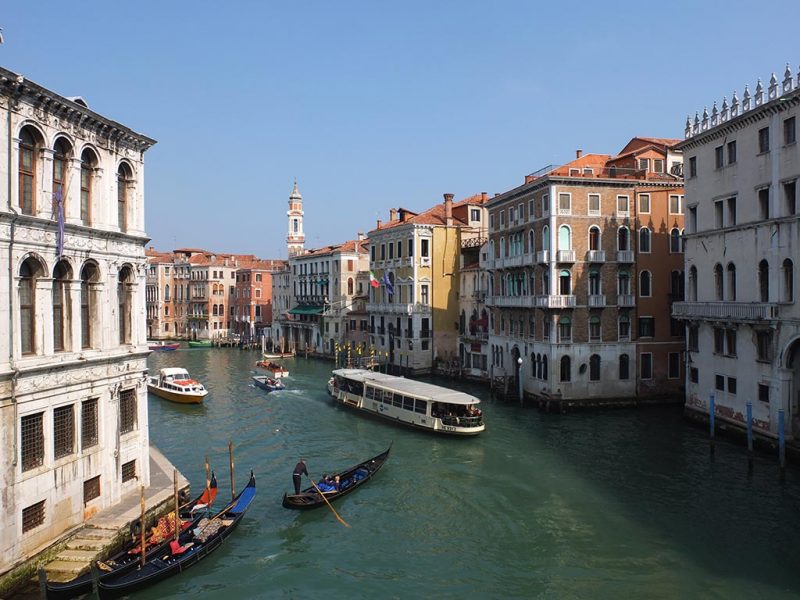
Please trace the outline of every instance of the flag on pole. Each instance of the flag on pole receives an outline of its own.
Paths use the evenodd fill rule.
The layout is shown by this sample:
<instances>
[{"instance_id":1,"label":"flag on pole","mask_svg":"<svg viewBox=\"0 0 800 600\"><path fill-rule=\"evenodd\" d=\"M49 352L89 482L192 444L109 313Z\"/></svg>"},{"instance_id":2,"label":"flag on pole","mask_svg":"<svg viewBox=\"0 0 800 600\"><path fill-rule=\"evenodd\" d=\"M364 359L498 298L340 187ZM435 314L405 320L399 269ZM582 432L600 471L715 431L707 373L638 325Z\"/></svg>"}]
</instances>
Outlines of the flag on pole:
<instances>
[{"instance_id":1,"label":"flag on pole","mask_svg":"<svg viewBox=\"0 0 800 600\"><path fill-rule=\"evenodd\" d=\"M373 288L377 288L381 286L379 282L372 271L370 271L370 284Z\"/></svg>"},{"instance_id":2,"label":"flag on pole","mask_svg":"<svg viewBox=\"0 0 800 600\"><path fill-rule=\"evenodd\" d=\"M57 221L57 225L56 246L57 244L56 254L58 258L63 257L64 241L64 210L62 190L60 185L54 194L54 204L53 211L55 214Z\"/></svg>"},{"instance_id":3,"label":"flag on pole","mask_svg":"<svg viewBox=\"0 0 800 600\"><path fill-rule=\"evenodd\" d=\"M384 285L386 289L387 293L390 297L393 296L393 286L391 280L389 276L389 272L388 271L384 273Z\"/></svg>"}]
</instances>

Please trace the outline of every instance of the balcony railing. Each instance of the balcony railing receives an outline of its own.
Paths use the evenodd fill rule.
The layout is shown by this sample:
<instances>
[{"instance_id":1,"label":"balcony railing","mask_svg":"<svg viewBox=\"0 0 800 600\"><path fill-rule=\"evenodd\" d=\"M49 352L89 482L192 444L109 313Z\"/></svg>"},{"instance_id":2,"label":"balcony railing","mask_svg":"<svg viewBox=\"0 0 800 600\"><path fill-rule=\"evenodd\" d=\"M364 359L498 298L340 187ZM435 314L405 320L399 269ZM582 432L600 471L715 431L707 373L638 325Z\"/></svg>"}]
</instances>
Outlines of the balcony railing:
<instances>
[{"instance_id":1,"label":"balcony railing","mask_svg":"<svg viewBox=\"0 0 800 600\"><path fill-rule=\"evenodd\" d=\"M778 304L733 302L677 302L673 304L672 316L678 319L705 319L725 321L762 321L778 319L780 310Z\"/></svg>"},{"instance_id":2,"label":"balcony railing","mask_svg":"<svg viewBox=\"0 0 800 600\"><path fill-rule=\"evenodd\" d=\"M589 250L587 253L586 261L592 263L601 263L605 262L605 251L599 250Z\"/></svg>"},{"instance_id":3,"label":"balcony railing","mask_svg":"<svg viewBox=\"0 0 800 600\"><path fill-rule=\"evenodd\" d=\"M557 261L563 263L575 263L575 250L557 250Z\"/></svg>"},{"instance_id":4,"label":"balcony railing","mask_svg":"<svg viewBox=\"0 0 800 600\"><path fill-rule=\"evenodd\" d=\"M635 297L630 294L619 294L617 298L617 305L620 307L631 307L635 306Z\"/></svg>"},{"instance_id":5,"label":"balcony railing","mask_svg":"<svg viewBox=\"0 0 800 600\"><path fill-rule=\"evenodd\" d=\"M535 296L535 302L536 306L544 308L573 308L576 304L576 299L574 295L543 295L541 296Z\"/></svg>"},{"instance_id":6,"label":"balcony railing","mask_svg":"<svg viewBox=\"0 0 800 600\"><path fill-rule=\"evenodd\" d=\"M537 251L536 256L536 260L538 264L548 263L550 259L550 253L546 249L542 251Z\"/></svg>"},{"instance_id":7,"label":"balcony railing","mask_svg":"<svg viewBox=\"0 0 800 600\"><path fill-rule=\"evenodd\" d=\"M594 308L604 307L606 304L606 299L605 295L601 294L590 294L588 297L588 303L589 307Z\"/></svg>"},{"instance_id":8,"label":"balcony railing","mask_svg":"<svg viewBox=\"0 0 800 600\"><path fill-rule=\"evenodd\" d=\"M627 250L625 251L617 251L617 263L634 263L634 252L631 250Z\"/></svg>"},{"instance_id":9,"label":"balcony railing","mask_svg":"<svg viewBox=\"0 0 800 600\"><path fill-rule=\"evenodd\" d=\"M536 305L535 296L492 296L492 306L501 307L532 307Z\"/></svg>"}]
</instances>

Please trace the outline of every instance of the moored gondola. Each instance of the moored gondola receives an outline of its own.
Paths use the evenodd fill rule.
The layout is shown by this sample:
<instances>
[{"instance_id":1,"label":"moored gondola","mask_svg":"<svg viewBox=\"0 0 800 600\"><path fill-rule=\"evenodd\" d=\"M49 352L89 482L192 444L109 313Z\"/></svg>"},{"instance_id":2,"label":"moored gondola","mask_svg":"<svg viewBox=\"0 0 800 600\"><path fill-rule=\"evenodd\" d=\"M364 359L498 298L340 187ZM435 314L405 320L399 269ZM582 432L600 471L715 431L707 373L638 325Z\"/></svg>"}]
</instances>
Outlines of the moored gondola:
<instances>
[{"instance_id":1,"label":"moored gondola","mask_svg":"<svg viewBox=\"0 0 800 600\"><path fill-rule=\"evenodd\" d=\"M140 562L141 547L139 534L141 526L138 519L131 524L131 538L119 552L104 560L97 563L103 569L98 572L99 579L121 574L135 568ZM91 593L93 584L93 573L89 571L71 580L64 582L49 581L41 570L46 600L66 600ZM212 472L209 487L193 500L179 507L183 529L194 527L203 517L205 509L209 508L216 496L218 486L215 474ZM174 512L159 519L146 542L146 560L160 556L168 549L174 530L165 530L173 521Z\"/></svg>"},{"instance_id":2,"label":"moored gondola","mask_svg":"<svg viewBox=\"0 0 800 600\"><path fill-rule=\"evenodd\" d=\"M391 445L385 451L370 459L332 475L332 479L339 478L339 489L328 492L318 492L316 487L312 486L304 490L299 494L284 494L282 503L285 508L298 509L314 509L326 504L325 500L332 502L350 493L370 480L375 473L381 468L387 459L391 449Z\"/></svg>"},{"instance_id":3,"label":"moored gondola","mask_svg":"<svg viewBox=\"0 0 800 600\"><path fill-rule=\"evenodd\" d=\"M251 470L248 484L227 507L211 518L203 518L192 528L183 532L177 541L173 540L161 555L154 558L140 567L118 575L111 573L97 580L97 591L101 600L128 595L179 573L197 563L219 547L238 525L254 499L256 488L255 478Z\"/></svg>"}]
</instances>

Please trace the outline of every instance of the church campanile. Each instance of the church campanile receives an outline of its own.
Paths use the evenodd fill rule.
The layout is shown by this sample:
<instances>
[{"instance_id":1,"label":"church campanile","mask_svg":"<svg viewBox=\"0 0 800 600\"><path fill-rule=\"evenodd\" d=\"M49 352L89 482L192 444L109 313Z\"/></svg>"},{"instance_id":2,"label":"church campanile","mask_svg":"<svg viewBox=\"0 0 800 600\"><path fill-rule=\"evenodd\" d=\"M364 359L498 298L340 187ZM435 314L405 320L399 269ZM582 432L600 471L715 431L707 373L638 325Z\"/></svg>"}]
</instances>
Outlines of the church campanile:
<instances>
[{"instance_id":1,"label":"church campanile","mask_svg":"<svg viewBox=\"0 0 800 600\"><path fill-rule=\"evenodd\" d=\"M298 188L296 179L289 199L289 210L287 211L288 221L288 230L287 241L288 255L290 258L303 253L305 237L303 230L303 222L302 197Z\"/></svg>"}]
</instances>

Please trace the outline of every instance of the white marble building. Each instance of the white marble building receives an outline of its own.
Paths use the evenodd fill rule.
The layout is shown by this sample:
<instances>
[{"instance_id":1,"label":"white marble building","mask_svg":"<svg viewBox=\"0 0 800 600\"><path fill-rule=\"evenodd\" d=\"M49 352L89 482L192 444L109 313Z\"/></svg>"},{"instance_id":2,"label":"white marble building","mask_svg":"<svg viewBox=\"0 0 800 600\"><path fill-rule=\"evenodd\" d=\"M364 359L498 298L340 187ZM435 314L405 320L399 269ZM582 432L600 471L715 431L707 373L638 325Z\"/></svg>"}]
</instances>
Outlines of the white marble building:
<instances>
[{"instance_id":1,"label":"white marble building","mask_svg":"<svg viewBox=\"0 0 800 600\"><path fill-rule=\"evenodd\" d=\"M144 152L156 142L92 111L81 98L68 99L0 67L0 108L3 113L0 140L0 189L4 190L0 213L0 437L0 573L5 572L99 510L118 502L123 494L149 484L145 309ZM63 205L63 241L59 239L59 214Z\"/></svg>"},{"instance_id":2,"label":"white marble building","mask_svg":"<svg viewBox=\"0 0 800 600\"><path fill-rule=\"evenodd\" d=\"M755 432L776 438L782 418L786 437L800 438L800 311L794 266L800 259L800 208L797 195L800 161L797 139L797 120L800 115L800 78L794 78L788 64L781 80L773 74L766 89L759 80L753 95L746 86L740 101L737 93L692 120L687 118L684 141L678 147L683 150L686 199L686 302L675 303L673 314L687 323L686 407L707 417L713 393L716 418L744 428L747 403L751 402Z\"/></svg>"}]
</instances>

